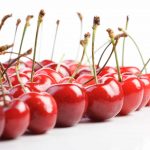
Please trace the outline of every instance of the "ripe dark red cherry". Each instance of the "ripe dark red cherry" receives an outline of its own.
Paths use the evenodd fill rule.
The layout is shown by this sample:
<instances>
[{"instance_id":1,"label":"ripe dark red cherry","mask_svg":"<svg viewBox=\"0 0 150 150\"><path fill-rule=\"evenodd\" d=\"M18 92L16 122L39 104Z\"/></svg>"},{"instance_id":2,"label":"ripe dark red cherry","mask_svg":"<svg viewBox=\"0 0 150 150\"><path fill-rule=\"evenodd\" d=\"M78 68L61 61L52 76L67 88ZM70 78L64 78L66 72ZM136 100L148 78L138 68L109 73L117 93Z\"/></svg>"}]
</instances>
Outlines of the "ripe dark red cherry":
<instances>
[{"instance_id":1,"label":"ripe dark red cherry","mask_svg":"<svg viewBox=\"0 0 150 150\"><path fill-rule=\"evenodd\" d=\"M38 93L36 92L29 92L19 97L20 100L24 102L29 106L30 112L30 123L28 129L31 133L37 134L41 134L51 129L55 126L57 115L57 107L56 103L54 99L50 94L43 92Z\"/></svg>"},{"instance_id":2,"label":"ripe dark red cherry","mask_svg":"<svg viewBox=\"0 0 150 150\"><path fill-rule=\"evenodd\" d=\"M74 125L78 123L81 119L85 110L86 104L86 95L85 91L81 89L78 85L74 84L55 84L57 85L53 85L46 91L49 93L55 98L58 108L58 115L57 122L57 126L65 127L69 127Z\"/></svg>"},{"instance_id":3,"label":"ripe dark red cherry","mask_svg":"<svg viewBox=\"0 0 150 150\"><path fill-rule=\"evenodd\" d=\"M30 112L28 107L25 103L20 101L20 99L16 100L14 100L8 104L9 105L4 107L5 117L5 126L2 136L2 138L7 139L17 138L19 136L25 133L25 131L26 131L29 124L30 116Z\"/></svg>"},{"instance_id":4,"label":"ripe dark red cherry","mask_svg":"<svg viewBox=\"0 0 150 150\"><path fill-rule=\"evenodd\" d=\"M88 98L88 109L87 114L90 119L94 121L103 121L111 118L117 115L120 111L123 105L123 101L124 97L122 88L119 82L116 80L112 78L106 78L102 77L104 78L99 79L99 83L86 87L86 91Z\"/></svg>"},{"instance_id":5,"label":"ripe dark red cherry","mask_svg":"<svg viewBox=\"0 0 150 150\"><path fill-rule=\"evenodd\" d=\"M4 129L5 123L5 118L3 109L0 105L0 138L2 134ZM1 102L0 101L0 103L1 103Z\"/></svg>"}]
</instances>

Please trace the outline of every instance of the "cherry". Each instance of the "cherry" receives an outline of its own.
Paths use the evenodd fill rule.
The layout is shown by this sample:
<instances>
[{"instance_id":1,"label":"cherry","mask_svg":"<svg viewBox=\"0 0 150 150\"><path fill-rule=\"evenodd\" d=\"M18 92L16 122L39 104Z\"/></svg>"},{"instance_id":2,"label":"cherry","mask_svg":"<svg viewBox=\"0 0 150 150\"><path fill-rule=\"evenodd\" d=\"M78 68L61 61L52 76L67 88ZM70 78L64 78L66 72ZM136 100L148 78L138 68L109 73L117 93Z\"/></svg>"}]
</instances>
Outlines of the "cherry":
<instances>
[{"instance_id":1,"label":"cherry","mask_svg":"<svg viewBox=\"0 0 150 150\"><path fill-rule=\"evenodd\" d=\"M124 97L121 85L120 84L117 80L116 80L112 78L104 77L100 79L99 78L99 83L97 84L86 87L86 91L88 98L88 109L87 114L89 118L95 121L103 121L107 119L109 119L117 115L120 111L123 105L123 99Z\"/></svg>"},{"instance_id":2,"label":"cherry","mask_svg":"<svg viewBox=\"0 0 150 150\"><path fill-rule=\"evenodd\" d=\"M76 73L75 78L76 80L79 76L87 74L91 74L91 69L88 67L83 68L79 69L77 75Z\"/></svg>"},{"instance_id":3,"label":"cherry","mask_svg":"<svg viewBox=\"0 0 150 150\"><path fill-rule=\"evenodd\" d=\"M37 75L36 74L33 78L33 82L29 82L25 85L30 86L28 87L32 90L30 91L41 92L45 92L50 86L51 85L56 83L56 81L51 77L47 75L41 74Z\"/></svg>"},{"instance_id":4,"label":"cherry","mask_svg":"<svg viewBox=\"0 0 150 150\"><path fill-rule=\"evenodd\" d=\"M2 134L4 129L5 123L5 118L3 109L0 105L0 138ZM1 103L1 102L0 101L0 103Z\"/></svg>"},{"instance_id":5,"label":"cherry","mask_svg":"<svg viewBox=\"0 0 150 150\"><path fill-rule=\"evenodd\" d=\"M35 71L35 75L37 75L42 74L47 75L51 77L57 82L58 82L63 78L63 74L62 76L61 74L56 72L55 70L47 68L43 68L41 69L36 72Z\"/></svg>"},{"instance_id":6,"label":"cherry","mask_svg":"<svg viewBox=\"0 0 150 150\"><path fill-rule=\"evenodd\" d=\"M71 74L71 73L69 69L66 65L62 64L60 64L60 67L58 71L56 72L58 72L64 76L64 77L72 75ZM56 70L58 65L57 63L52 63L50 64L45 66L45 68L50 68L54 70Z\"/></svg>"},{"instance_id":7,"label":"cherry","mask_svg":"<svg viewBox=\"0 0 150 150\"><path fill-rule=\"evenodd\" d=\"M13 74L13 75L9 77L11 82L13 86L21 83L19 82L16 74ZM19 74L23 84L25 84L29 81L29 77L25 74L23 73L21 73ZM7 81L3 83L6 85L8 85L8 81Z\"/></svg>"},{"instance_id":8,"label":"cherry","mask_svg":"<svg viewBox=\"0 0 150 150\"><path fill-rule=\"evenodd\" d=\"M141 83L143 84L144 92L141 104L140 105L138 108L139 111L142 107L146 106L150 99L150 79L149 79L145 77L141 76L140 79Z\"/></svg>"},{"instance_id":9,"label":"cherry","mask_svg":"<svg viewBox=\"0 0 150 150\"><path fill-rule=\"evenodd\" d=\"M133 74L137 75L141 73L139 69L136 67L130 66L126 67L128 66L124 67L120 67L121 73L129 72Z\"/></svg>"},{"instance_id":10,"label":"cherry","mask_svg":"<svg viewBox=\"0 0 150 150\"><path fill-rule=\"evenodd\" d=\"M2 136L2 138L7 139L17 138L19 136L25 133L25 131L26 131L29 124L30 116L30 112L28 106L23 102L22 102L18 99L19 100L14 100L8 104L9 105L4 107L5 117L5 126Z\"/></svg>"},{"instance_id":11,"label":"cherry","mask_svg":"<svg viewBox=\"0 0 150 150\"><path fill-rule=\"evenodd\" d=\"M28 128L30 132L34 133L35 134L41 134L51 129L55 126L57 115L57 107L56 103L54 99L50 94L41 92L40 93L34 92L28 92L30 93L26 93L20 96L19 99L24 102L29 106L30 110L30 115L31 113L30 119L30 123Z\"/></svg>"},{"instance_id":12,"label":"cherry","mask_svg":"<svg viewBox=\"0 0 150 150\"><path fill-rule=\"evenodd\" d=\"M85 110L86 104L86 94L84 90L76 84L72 84L74 83L70 84L56 84L51 86L47 91L49 93L55 98L58 108L58 114L57 121L56 125L58 126L65 127L69 127L74 125L78 123L81 119Z\"/></svg>"}]
</instances>

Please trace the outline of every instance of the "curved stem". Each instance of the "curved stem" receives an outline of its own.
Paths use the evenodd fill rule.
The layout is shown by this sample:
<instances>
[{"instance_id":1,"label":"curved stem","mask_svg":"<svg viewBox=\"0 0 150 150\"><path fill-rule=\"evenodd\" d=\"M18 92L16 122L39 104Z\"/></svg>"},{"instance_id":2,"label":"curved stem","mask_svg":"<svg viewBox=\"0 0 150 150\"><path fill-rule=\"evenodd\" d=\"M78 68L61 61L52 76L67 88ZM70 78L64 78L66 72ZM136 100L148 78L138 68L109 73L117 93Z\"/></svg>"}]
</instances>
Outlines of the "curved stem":
<instances>
[{"instance_id":1,"label":"curved stem","mask_svg":"<svg viewBox=\"0 0 150 150\"><path fill-rule=\"evenodd\" d=\"M98 62L97 67L99 67L101 61L103 56L105 53L107 49L111 44L110 42L105 48L102 53L100 57Z\"/></svg>"},{"instance_id":2,"label":"curved stem","mask_svg":"<svg viewBox=\"0 0 150 150\"><path fill-rule=\"evenodd\" d=\"M64 52L63 55L62 55L56 68L56 72L58 72L60 68L61 64L62 60L63 61L65 54Z\"/></svg>"},{"instance_id":3,"label":"curved stem","mask_svg":"<svg viewBox=\"0 0 150 150\"><path fill-rule=\"evenodd\" d=\"M148 65L150 61L150 57L143 67L140 72L141 72L141 75L142 73L147 65Z\"/></svg>"},{"instance_id":4,"label":"curved stem","mask_svg":"<svg viewBox=\"0 0 150 150\"><path fill-rule=\"evenodd\" d=\"M139 47L134 39L128 34L128 36L132 41L136 47L141 58L141 59L142 62L144 67L145 63L145 62L142 54ZM147 73L147 70L145 66L144 71L145 69L145 73Z\"/></svg>"},{"instance_id":5,"label":"curved stem","mask_svg":"<svg viewBox=\"0 0 150 150\"><path fill-rule=\"evenodd\" d=\"M125 48L125 44L126 38L124 36L123 40L122 53L122 66L124 66L124 60ZM128 28L129 18L127 15L126 21L125 30L129 29Z\"/></svg>"}]
</instances>

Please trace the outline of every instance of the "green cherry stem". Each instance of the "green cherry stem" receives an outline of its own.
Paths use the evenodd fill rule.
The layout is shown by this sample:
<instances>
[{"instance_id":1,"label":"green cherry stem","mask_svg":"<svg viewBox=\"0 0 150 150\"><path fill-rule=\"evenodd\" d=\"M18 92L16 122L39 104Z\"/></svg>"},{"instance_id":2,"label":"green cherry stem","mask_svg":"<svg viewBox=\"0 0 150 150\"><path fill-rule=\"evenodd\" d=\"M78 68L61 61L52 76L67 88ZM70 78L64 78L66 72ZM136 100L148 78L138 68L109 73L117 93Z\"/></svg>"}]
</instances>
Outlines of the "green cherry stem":
<instances>
[{"instance_id":1,"label":"green cherry stem","mask_svg":"<svg viewBox=\"0 0 150 150\"><path fill-rule=\"evenodd\" d=\"M13 41L14 44L15 42L17 33L19 24L21 23L21 20L19 19L17 19L15 31ZM13 53L10 53L9 62L11 60L12 54ZM12 52L13 52L14 46L13 44L11 51Z\"/></svg>"},{"instance_id":2,"label":"green cherry stem","mask_svg":"<svg viewBox=\"0 0 150 150\"><path fill-rule=\"evenodd\" d=\"M43 18L45 14L44 10L41 10L39 13L37 24L36 34L35 39L34 47L33 60L32 68L31 77L31 82L33 82L34 69L35 65L36 52L37 48L38 35L40 26L43 21Z\"/></svg>"},{"instance_id":3,"label":"green cherry stem","mask_svg":"<svg viewBox=\"0 0 150 150\"><path fill-rule=\"evenodd\" d=\"M79 40L80 38L79 42L81 40L82 36L83 28L83 17L81 13L77 12L77 15L80 21L80 33ZM79 43L77 51L76 58L76 60L75 58L76 62L79 56L80 48L80 42Z\"/></svg>"},{"instance_id":4,"label":"green cherry stem","mask_svg":"<svg viewBox=\"0 0 150 150\"><path fill-rule=\"evenodd\" d=\"M142 54L140 49L138 45L131 35L121 28L118 28L119 30L124 32L124 34L125 32L127 36L128 36L135 46L140 56L143 66L145 65L145 62ZM145 73L147 73L147 71L146 66L144 70L145 70Z\"/></svg>"},{"instance_id":5,"label":"green cherry stem","mask_svg":"<svg viewBox=\"0 0 150 150\"><path fill-rule=\"evenodd\" d=\"M148 65L150 61L150 57L143 67L140 72L141 72L141 75L142 73L147 65Z\"/></svg>"},{"instance_id":6,"label":"green cherry stem","mask_svg":"<svg viewBox=\"0 0 150 150\"><path fill-rule=\"evenodd\" d=\"M77 66L74 72L68 81L68 83L70 83L77 73L84 59L85 53L86 55L86 50L89 42L90 34L89 32L84 35L84 40L81 40L80 43L83 47L82 57L81 57L80 61Z\"/></svg>"},{"instance_id":7,"label":"green cherry stem","mask_svg":"<svg viewBox=\"0 0 150 150\"><path fill-rule=\"evenodd\" d=\"M23 31L20 45L19 50L18 57L21 53L21 51L24 39L27 28L30 26L30 20L34 17L32 15L28 15L26 18L26 20Z\"/></svg>"},{"instance_id":8,"label":"green cherry stem","mask_svg":"<svg viewBox=\"0 0 150 150\"><path fill-rule=\"evenodd\" d=\"M56 44L57 37L59 25L60 24L60 20L57 20L56 23L56 28L54 40L53 45L51 56L51 60L53 60L54 53Z\"/></svg>"},{"instance_id":9,"label":"green cherry stem","mask_svg":"<svg viewBox=\"0 0 150 150\"><path fill-rule=\"evenodd\" d=\"M122 66L124 66L124 60L125 48L125 44L126 38L124 36L123 40L122 53ZM126 18L126 23L125 28L126 32L128 28L129 19L128 15Z\"/></svg>"},{"instance_id":10,"label":"green cherry stem","mask_svg":"<svg viewBox=\"0 0 150 150\"><path fill-rule=\"evenodd\" d=\"M60 59L56 68L56 72L58 72L60 68L60 67L65 55L65 53L63 53Z\"/></svg>"},{"instance_id":11,"label":"green cherry stem","mask_svg":"<svg viewBox=\"0 0 150 150\"><path fill-rule=\"evenodd\" d=\"M100 24L100 18L96 16L95 16L93 20L93 26L92 30L93 28L92 39L92 65L93 73L96 85L98 83L97 74L96 75L95 61L94 54L94 50L95 46L94 48L95 44L95 39L97 28Z\"/></svg>"}]
</instances>

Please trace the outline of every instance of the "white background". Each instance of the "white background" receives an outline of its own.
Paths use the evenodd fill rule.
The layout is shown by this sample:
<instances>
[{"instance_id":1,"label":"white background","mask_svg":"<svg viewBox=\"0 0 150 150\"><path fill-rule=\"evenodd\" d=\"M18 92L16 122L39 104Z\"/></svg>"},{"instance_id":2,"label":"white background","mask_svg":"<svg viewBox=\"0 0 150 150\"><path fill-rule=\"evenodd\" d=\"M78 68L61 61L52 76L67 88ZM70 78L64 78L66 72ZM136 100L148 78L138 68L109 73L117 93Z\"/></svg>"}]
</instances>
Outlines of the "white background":
<instances>
[{"instance_id":1,"label":"white background","mask_svg":"<svg viewBox=\"0 0 150 150\"><path fill-rule=\"evenodd\" d=\"M54 60L58 61L63 53L65 53L65 59L75 59L79 41L80 29L80 22L75 12L81 12L83 15L84 29L83 33L92 31L92 26L93 16L97 15L101 17L101 24L97 33L96 44L96 48L103 44L108 38L106 31L108 27L113 28L117 34L117 28L126 26L125 25L126 14L130 16L128 32L134 37L140 47L146 61L150 56L150 12L148 0L137 1L131 0L123 0L125 1L117 0L73 0L10 0L12 1L4 0L0 0L0 17L6 14L13 13L13 18L8 20L0 33L0 45L12 43L15 27L16 19L19 17L22 21L18 31L15 47L15 51L17 52L19 47L22 31L25 21L26 16L29 14L33 14L34 18L31 22L31 26L28 28L23 46L23 51L31 47L33 47L38 13L41 8L45 10L46 14L40 34L38 46L38 53L37 60L41 60L45 58L50 58L53 42L56 24L56 20L60 18L60 25L57 42L56 49L54 56ZM55 129L47 134L40 136L25 136L13 141L5 142L0 142L0 149L4 150L9 149L19 150L26 149L51 149L55 150L57 149L74 150L81 149L92 150L102 149L124 150L128 149L137 150L145 150L150 148L149 140L150 142L150 113L148 109L144 110L131 116L123 118L116 118L106 123L86 124L82 124L76 127L67 129ZM142 68L142 64L136 49L132 42L127 38L126 45L125 65L134 65ZM118 47L120 63L121 61L121 54L120 56L122 41ZM112 58L109 64L114 66L114 58ZM91 45L89 45L88 52L90 56ZM6 61L6 57L0 58ZM99 55L96 55L97 60ZM148 67L148 68L150 72L150 67Z\"/></svg>"}]
</instances>

